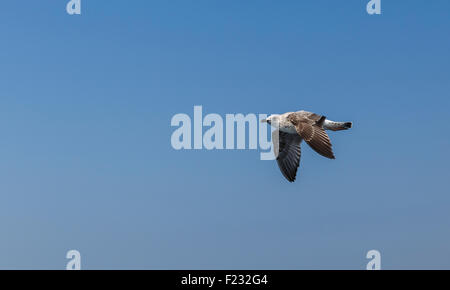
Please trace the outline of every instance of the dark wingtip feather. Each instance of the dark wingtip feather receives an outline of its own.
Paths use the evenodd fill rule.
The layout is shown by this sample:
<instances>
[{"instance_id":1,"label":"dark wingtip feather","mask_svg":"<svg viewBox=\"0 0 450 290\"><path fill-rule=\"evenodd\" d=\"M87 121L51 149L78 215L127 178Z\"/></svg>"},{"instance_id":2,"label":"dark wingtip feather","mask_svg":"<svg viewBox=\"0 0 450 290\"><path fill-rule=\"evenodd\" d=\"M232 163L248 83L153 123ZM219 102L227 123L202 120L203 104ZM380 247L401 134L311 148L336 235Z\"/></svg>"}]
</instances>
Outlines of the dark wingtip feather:
<instances>
[{"instance_id":1,"label":"dark wingtip feather","mask_svg":"<svg viewBox=\"0 0 450 290\"><path fill-rule=\"evenodd\" d=\"M316 123L319 127L322 127L326 119L326 116L322 116Z\"/></svg>"}]
</instances>

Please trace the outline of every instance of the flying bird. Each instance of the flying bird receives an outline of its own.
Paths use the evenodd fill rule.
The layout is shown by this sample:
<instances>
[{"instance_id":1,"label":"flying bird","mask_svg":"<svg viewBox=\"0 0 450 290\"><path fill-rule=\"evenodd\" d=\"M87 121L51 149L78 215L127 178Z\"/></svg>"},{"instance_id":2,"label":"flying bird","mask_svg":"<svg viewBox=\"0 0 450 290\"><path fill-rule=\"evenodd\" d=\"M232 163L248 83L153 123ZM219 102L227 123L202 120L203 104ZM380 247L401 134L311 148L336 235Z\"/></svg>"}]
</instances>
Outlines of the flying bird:
<instances>
[{"instance_id":1,"label":"flying bird","mask_svg":"<svg viewBox=\"0 0 450 290\"><path fill-rule=\"evenodd\" d=\"M329 120L324 116L305 111L299 111L297 112L290 112L279 115L275 114L261 121L269 124L276 129L272 134L272 141L274 146L274 150L277 162L280 169L285 178L290 182L295 182L297 171L299 166L301 154L301 145L302 139L315 151L319 154L330 159L335 159L330 140L325 130L337 131L346 130L352 127L352 122L336 122Z\"/></svg>"}]
</instances>

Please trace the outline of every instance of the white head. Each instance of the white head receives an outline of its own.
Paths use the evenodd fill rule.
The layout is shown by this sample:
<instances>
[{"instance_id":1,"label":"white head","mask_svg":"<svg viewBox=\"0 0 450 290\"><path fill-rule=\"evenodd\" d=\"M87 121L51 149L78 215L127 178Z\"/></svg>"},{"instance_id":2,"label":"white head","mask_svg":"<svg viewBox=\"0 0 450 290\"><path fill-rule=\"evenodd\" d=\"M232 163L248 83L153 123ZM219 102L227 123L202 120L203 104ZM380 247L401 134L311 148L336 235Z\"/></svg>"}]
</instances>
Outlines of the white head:
<instances>
[{"instance_id":1,"label":"white head","mask_svg":"<svg viewBox=\"0 0 450 290\"><path fill-rule=\"evenodd\" d=\"M263 123L267 123L272 126L275 127L279 127L280 119L280 115L276 114L272 114L274 115L271 115L267 118L263 120L260 121Z\"/></svg>"}]
</instances>

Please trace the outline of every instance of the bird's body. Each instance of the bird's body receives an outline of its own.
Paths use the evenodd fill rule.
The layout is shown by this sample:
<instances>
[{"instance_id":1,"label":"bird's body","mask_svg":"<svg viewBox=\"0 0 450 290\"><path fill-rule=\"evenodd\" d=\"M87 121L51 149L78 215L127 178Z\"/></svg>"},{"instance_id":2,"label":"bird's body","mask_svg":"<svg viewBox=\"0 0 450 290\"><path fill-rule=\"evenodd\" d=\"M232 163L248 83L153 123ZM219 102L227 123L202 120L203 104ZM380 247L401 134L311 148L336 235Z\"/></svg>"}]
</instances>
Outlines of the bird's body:
<instances>
[{"instance_id":1,"label":"bird's body","mask_svg":"<svg viewBox=\"0 0 450 290\"><path fill-rule=\"evenodd\" d=\"M300 111L296 112L290 112L279 115L272 115L262 122L268 123L277 129L272 134L272 141L274 145L274 150L280 170L289 182L295 181L298 166L300 162L301 151L300 144L303 139L314 150L321 155L331 159L335 159L330 140L325 130L339 131L340 130L346 130L352 127L352 122L336 122L326 119L326 117L305 111Z\"/></svg>"},{"instance_id":2,"label":"bird's body","mask_svg":"<svg viewBox=\"0 0 450 290\"><path fill-rule=\"evenodd\" d=\"M280 115L280 120L278 124L278 127L280 131L290 134L297 134L295 126L289 121L288 120L288 115L293 113L294 112L290 112ZM272 126L274 126L273 124ZM277 126L276 124L275 126Z\"/></svg>"}]
</instances>

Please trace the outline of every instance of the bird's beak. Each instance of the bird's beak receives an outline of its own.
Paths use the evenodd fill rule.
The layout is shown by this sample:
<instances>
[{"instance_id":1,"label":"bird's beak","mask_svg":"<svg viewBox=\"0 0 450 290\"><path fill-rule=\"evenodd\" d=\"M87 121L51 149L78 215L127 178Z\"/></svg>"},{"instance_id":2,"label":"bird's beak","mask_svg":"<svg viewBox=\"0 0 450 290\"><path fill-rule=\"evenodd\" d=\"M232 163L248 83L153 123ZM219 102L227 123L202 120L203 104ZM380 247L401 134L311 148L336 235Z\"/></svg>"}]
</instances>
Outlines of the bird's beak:
<instances>
[{"instance_id":1,"label":"bird's beak","mask_svg":"<svg viewBox=\"0 0 450 290\"><path fill-rule=\"evenodd\" d=\"M263 123L267 123L267 119L264 119L259 122Z\"/></svg>"}]
</instances>

